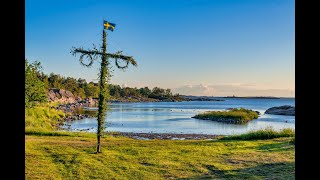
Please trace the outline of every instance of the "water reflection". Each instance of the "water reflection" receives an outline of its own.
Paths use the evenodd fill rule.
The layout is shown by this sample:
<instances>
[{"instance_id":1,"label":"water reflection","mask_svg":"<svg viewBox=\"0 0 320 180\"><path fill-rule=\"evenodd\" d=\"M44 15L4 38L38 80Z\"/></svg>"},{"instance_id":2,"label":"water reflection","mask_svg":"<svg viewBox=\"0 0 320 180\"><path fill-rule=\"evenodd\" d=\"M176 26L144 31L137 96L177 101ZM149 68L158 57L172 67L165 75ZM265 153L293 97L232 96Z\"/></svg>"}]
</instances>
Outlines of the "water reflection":
<instances>
[{"instance_id":1,"label":"water reflection","mask_svg":"<svg viewBox=\"0 0 320 180\"><path fill-rule=\"evenodd\" d=\"M107 131L136 132L141 132L146 133L150 132L163 133L187 133L210 134L220 134L224 135L233 134L237 134L268 127L272 127L277 130L284 128L295 128L295 117L293 116L270 115L264 114L265 110L273 106L288 105L294 105L295 103L294 99L228 99L225 101L210 101L206 102L202 101L180 102L167 102L145 103L115 103L111 105L111 112L107 113L105 126L107 127ZM258 111L261 113L259 118L246 124L228 124L221 122L195 119L191 117L200 112L211 110L224 110L228 108L237 108L242 107ZM83 129L91 129L87 131L95 132L97 124L96 118L88 118L69 123L71 129L77 131ZM86 109L87 111L96 112L97 108L91 107Z\"/></svg>"}]
</instances>

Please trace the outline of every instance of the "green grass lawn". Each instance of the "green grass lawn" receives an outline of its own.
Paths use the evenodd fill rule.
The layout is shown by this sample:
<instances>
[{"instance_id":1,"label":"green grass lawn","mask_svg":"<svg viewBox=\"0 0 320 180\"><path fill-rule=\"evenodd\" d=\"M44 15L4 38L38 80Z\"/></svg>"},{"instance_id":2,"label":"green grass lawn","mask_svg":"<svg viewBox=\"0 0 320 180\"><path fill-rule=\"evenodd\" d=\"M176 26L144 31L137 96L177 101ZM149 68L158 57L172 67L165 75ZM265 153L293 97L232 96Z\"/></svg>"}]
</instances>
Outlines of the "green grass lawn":
<instances>
[{"instance_id":1,"label":"green grass lawn","mask_svg":"<svg viewBox=\"0 0 320 180\"><path fill-rule=\"evenodd\" d=\"M260 179L294 179L295 175L295 150L294 145L290 142L294 137L287 137L265 140L172 140L137 140L124 137L117 137L107 136L102 138L102 153L95 155L96 141L95 134L85 133L64 133L63 136L55 136L60 133L35 135L25 135L26 140L25 153L25 171L26 179Z\"/></svg>"}]
</instances>

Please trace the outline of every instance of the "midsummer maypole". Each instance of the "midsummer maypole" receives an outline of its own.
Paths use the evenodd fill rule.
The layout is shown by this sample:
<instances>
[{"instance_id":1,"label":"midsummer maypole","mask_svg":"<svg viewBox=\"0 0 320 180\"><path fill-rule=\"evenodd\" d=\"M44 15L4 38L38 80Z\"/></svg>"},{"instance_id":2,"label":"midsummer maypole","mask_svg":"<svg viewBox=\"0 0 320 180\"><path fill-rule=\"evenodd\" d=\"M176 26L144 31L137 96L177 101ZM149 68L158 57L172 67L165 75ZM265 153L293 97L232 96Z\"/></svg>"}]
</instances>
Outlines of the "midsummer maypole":
<instances>
[{"instance_id":1,"label":"midsummer maypole","mask_svg":"<svg viewBox=\"0 0 320 180\"><path fill-rule=\"evenodd\" d=\"M107 29L113 32L115 28L115 24L107 21L103 20L103 37L102 35L103 40L101 50L99 50L94 46L93 50L86 50L82 48L72 48L71 52L74 56L80 52L80 58L79 60L81 64L87 67L92 66L94 60L101 56L100 70L99 77L99 99L98 106L97 125L98 123L97 130L97 153L101 153L101 139L102 133L104 129L104 123L106 118L107 104L108 99L109 95L108 83L110 76L110 66L109 58L115 59L115 63L116 67L120 69L127 69L129 64L136 66L138 65L132 56L126 56L122 55L122 50L115 53L107 53ZM85 56L90 62L87 64L83 62ZM122 66L118 63L122 61L126 64Z\"/></svg>"}]
</instances>

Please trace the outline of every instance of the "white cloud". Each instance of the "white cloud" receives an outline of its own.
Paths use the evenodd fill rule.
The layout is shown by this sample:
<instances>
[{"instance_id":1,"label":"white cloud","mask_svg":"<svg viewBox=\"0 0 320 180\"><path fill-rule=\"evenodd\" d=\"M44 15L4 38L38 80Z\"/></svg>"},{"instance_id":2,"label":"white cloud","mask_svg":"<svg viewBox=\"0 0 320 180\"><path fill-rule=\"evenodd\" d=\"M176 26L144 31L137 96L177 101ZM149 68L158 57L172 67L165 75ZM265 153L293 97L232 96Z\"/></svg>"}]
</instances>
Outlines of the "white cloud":
<instances>
[{"instance_id":1,"label":"white cloud","mask_svg":"<svg viewBox=\"0 0 320 180\"><path fill-rule=\"evenodd\" d=\"M176 88L172 89L174 93L177 93L185 95L191 95L212 96L233 96L231 95L240 96L266 96L287 97L294 97L295 93L293 89L272 89L264 87L258 86L256 84L250 83L243 84L239 83L232 83L230 84L210 85L206 84L192 85L186 85Z\"/></svg>"},{"instance_id":2,"label":"white cloud","mask_svg":"<svg viewBox=\"0 0 320 180\"><path fill-rule=\"evenodd\" d=\"M177 88L173 89L173 92L186 95L213 95L214 91L214 89L213 88L209 86L204 84L199 84L201 85L187 85Z\"/></svg>"}]
</instances>

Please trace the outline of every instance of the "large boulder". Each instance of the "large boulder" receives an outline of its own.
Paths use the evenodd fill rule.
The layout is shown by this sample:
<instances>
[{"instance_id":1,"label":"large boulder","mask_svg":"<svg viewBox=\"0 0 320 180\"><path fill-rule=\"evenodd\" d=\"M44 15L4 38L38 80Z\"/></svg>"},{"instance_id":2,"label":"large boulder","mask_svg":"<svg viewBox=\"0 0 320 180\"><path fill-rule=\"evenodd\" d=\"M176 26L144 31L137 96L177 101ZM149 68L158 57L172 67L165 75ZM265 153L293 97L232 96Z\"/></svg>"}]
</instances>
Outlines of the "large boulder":
<instances>
[{"instance_id":1,"label":"large boulder","mask_svg":"<svg viewBox=\"0 0 320 180\"><path fill-rule=\"evenodd\" d=\"M86 98L84 102L84 105L87 106L91 107L92 106L98 106L98 99L94 98Z\"/></svg>"},{"instance_id":2,"label":"large boulder","mask_svg":"<svg viewBox=\"0 0 320 180\"><path fill-rule=\"evenodd\" d=\"M293 116L295 116L295 107L293 106L285 105L283 106L273 107L266 110L265 113L266 114L282 115Z\"/></svg>"},{"instance_id":3,"label":"large boulder","mask_svg":"<svg viewBox=\"0 0 320 180\"><path fill-rule=\"evenodd\" d=\"M71 92L63 89L59 89L51 88L53 89L49 89L48 94L48 100L51 102L69 103L75 103L79 101L79 98L74 96Z\"/></svg>"}]
</instances>

